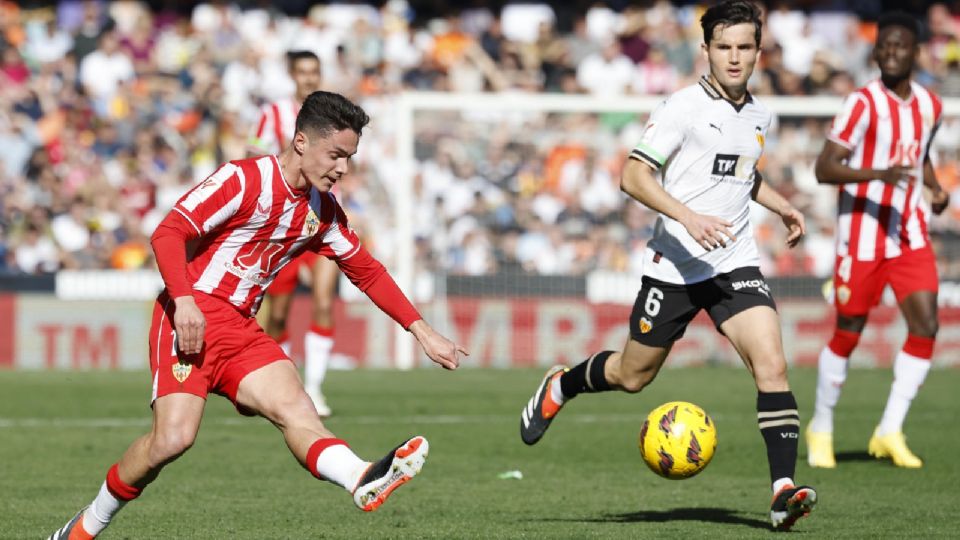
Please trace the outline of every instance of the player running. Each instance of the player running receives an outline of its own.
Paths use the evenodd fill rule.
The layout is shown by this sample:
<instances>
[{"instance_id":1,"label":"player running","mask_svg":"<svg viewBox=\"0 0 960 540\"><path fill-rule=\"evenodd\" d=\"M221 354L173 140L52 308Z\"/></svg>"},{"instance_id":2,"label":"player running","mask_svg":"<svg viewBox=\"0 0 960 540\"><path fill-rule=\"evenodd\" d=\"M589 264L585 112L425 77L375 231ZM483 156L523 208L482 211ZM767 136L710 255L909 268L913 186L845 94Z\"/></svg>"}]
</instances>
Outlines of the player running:
<instances>
[{"instance_id":1,"label":"player running","mask_svg":"<svg viewBox=\"0 0 960 540\"><path fill-rule=\"evenodd\" d=\"M163 469L191 447L197 435L209 391L229 398L241 414L262 416L278 427L294 457L316 477L333 483L350 492L356 505L367 512L377 509L394 490L419 472L428 454L428 441L420 435L408 439L374 464L363 460L325 427L300 382L296 368L274 340L266 335L254 318L265 290L280 269L307 248L335 260L351 281L391 317L414 334L428 356L446 369L456 369L464 349L433 330L420 316L384 268L359 242L330 189L348 170L348 161L357 150L361 129L370 121L362 109L336 93L316 92L307 97L297 118L297 129L292 145L277 155L228 162L183 197L153 233L152 243L166 288L157 299L149 339L152 390L153 424L149 433L136 440L109 470L96 498L50 539L88 539L98 536L126 503L138 497ZM185 244L196 240L197 249L188 260Z\"/></svg>"},{"instance_id":2,"label":"player running","mask_svg":"<svg viewBox=\"0 0 960 540\"><path fill-rule=\"evenodd\" d=\"M868 444L868 452L878 458L890 458L897 467L920 468L923 462L907 447L902 427L912 401L930 369L938 326L937 301L939 282L935 258L927 229L930 213L940 214L948 205L949 197L939 184L929 157L930 144L941 122L942 99L910 79L919 50L917 21L908 14L896 12L883 16L878 22L878 36L873 55L882 76L848 96L815 165L819 183L839 185L836 268L833 283L837 318L834 334L820 354L814 415L805 432L810 466L834 469L836 462L833 449L833 412L847 374L849 357L857 345L871 309L877 304L886 285L890 284L907 324L908 338L893 362L894 378L884 412ZM932 208L923 198L924 186L932 190Z\"/></svg>"},{"instance_id":3,"label":"player running","mask_svg":"<svg viewBox=\"0 0 960 540\"><path fill-rule=\"evenodd\" d=\"M321 417L329 417L332 412L322 391L322 386L328 367L334 342L334 322L333 311L338 273L336 263L311 251L306 251L293 262L283 267L267 291L269 299L265 330L290 355L287 322L301 268L310 273L313 305L311 324L304 337L304 386ZM292 142L296 129L296 119L301 105L308 95L321 88L321 64L317 55L309 51L291 51L288 56L289 73L295 84L295 95L269 104L263 108L250 149L256 154L277 154Z\"/></svg>"},{"instance_id":4,"label":"player running","mask_svg":"<svg viewBox=\"0 0 960 540\"><path fill-rule=\"evenodd\" d=\"M674 345L698 311L706 310L719 331L729 339L754 377L757 389L757 419L766 447L773 494L769 515L775 529L789 529L796 520L810 512L818 500L814 489L794 482L800 422L795 399L788 384L779 320L770 291L760 271L758 252L749 218L751 198L780 216L788 230L787 244L793 248L805 232L803 215L764 182L756 170L772 114L747 92L747 82L758 59L761 33L760 10L750 2L735 0L712 6L700 18L704 34L703 52L709 64L709 74L696 83L673 94L652 114L639 144L631 153L622 173L621 188L632 197L660 214L645 254L643 282L630 318L630 336L622 352L600 351L573 368L552 367L521 414L521 440L530 445L537 443L563 406L579 394L612 391L639 392L654 379Z\"/></svg>"}]
</instances>

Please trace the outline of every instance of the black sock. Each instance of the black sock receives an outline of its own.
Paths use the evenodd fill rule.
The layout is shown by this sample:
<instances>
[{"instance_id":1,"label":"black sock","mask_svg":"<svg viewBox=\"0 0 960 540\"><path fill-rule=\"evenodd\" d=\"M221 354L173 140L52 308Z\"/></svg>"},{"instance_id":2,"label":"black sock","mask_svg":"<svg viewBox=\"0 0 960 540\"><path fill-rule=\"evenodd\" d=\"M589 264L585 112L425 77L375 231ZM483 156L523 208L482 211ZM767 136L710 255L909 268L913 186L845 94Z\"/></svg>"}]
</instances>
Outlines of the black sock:
<instances>
[{"instance_id":1,"label":"black sock","mask_svg":"<svg viewBox=\"0 0 960 540\"><path fill-rule=\"evenodd\" d=\"M770 473L772 482L785 477L794 478L799 437L799 417L796 401L791 391L784 392L759 392L757 400L758 424L766 445Z\"/></svg>"},{"instance_id":2,"label":"black sock","mask_svg":"<svg viewBox=\"0 0 960 540\"><path fill-rule=\"evenodd\" d=\"M566 399L570 399L581 393L590 393L607 391L611 388L604 375L604 367L608 359L615 351L602 351L572 368L560 377L561 391Z\"/></svg>"}]
</instances>

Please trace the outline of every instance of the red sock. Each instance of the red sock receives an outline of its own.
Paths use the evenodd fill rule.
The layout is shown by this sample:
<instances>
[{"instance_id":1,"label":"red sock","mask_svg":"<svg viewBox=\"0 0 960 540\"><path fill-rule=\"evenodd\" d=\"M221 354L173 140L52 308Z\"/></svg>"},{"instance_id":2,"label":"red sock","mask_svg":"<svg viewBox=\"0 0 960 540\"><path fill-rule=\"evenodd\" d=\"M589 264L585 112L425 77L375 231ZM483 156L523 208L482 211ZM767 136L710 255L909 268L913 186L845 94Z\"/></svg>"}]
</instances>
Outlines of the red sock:
<instances>
[{"instance_id":1,"label":"red sock","mask_svg":"<svg viewBox=\"0 0 960 540\"><path fill-rule=\"evenodd\" d=\"M934 347L935 338L931 337L923 337L909 334L903 347L902 351L916 358L928 360L932 359Z\"/></svg>"},{"instance_id":2,"label":"red sock","mask_svg":"<svg viewBox=\"0 0 960 540\"><path fill-rule=\"evenodd\" d=\"M861 334L857 332L849 331L837 328L828 345L831 351L838 356L845 358L849 358L851 354L858 344Z\"/></svg>"},{"instance_id":3,"label":"red sock","mask_svg":"<svg viewBox=\"0 0 960 540\"><path fill-rule=\"evenodd\" d=\"M136 498L141 494L141 489L127 484L120 479L118 472L118 464L114 464L109 470L106 477L106 481L107 487L111 494L119 500L127 502Z\"/></svg>"},{"instance_id":4,"label":"red sock","mask_svg":"<svg viewBox=\"0 0 960 540\"><path fill-rule=\"evenodd\" d=\"M326 337L332 338L334 334L334 328L327 326L323 326L313 323L310 328L309 331L315 334Z\"/></svg>"}]
</instances>

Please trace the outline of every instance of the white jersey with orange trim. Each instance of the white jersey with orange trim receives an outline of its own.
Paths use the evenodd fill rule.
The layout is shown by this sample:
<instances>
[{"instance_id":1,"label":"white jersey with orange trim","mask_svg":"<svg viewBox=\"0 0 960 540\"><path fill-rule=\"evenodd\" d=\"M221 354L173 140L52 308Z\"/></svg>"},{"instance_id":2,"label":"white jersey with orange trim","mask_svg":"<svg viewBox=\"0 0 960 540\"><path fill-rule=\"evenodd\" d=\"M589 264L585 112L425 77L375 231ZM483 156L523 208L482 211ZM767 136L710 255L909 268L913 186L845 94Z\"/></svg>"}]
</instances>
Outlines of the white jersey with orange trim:
<instances>
[{"instance_id":1,"label":"white jersey with orange trim","mask_svg":"<svg viewBox=\"0 0 960 540\"><path fill-rule=\"evenodd\" d=\"M360 241L348 224L345 214L333 195L312 189L301 191L293 190L284 178L275 155L228 162L182 197L174 207L194 228L201 237L194 256L187 265L187 277L194 289L228 301L240 311L251 316L257 312L265 291L280 269L305 249L311 249L336 260L346 260L360 250Z\"/></svg>"},{"instance_id":2,"label":"white jersey with orange trim","mask_svg":"<svg viewBox=\"0 0 960 540\"><path fill-rule=\"evenodd\" d=\"M296 120L301 105L297 100L291 97L267 105L262 108L255 133L251 139L250 146L254 147L267 154L277 154L292 141L296 128Z\"/></svg>"},{"instance_id":3,"label":"white jersey with orange trim","mask_svg":"<svg viewBox=\"0 0 960 540\"><path fill-rule=\"evenodd\" d=\"M930 213L928 204L923 198L923 169L930 145L941 120L942 102L938 95L911 81L911 96L904 101L876 79L847 97L841 111L835 118L828 138L852 152L847 164L850 168L884 170L894 166L905 166L913 169L909 178L894 186L877 179L840 185L838 201L837 255L865 261L896 257L906 248L915 249L930 245L927 230Z\"/></svg>"},{"instance_id":4,"label":"white jersey with orange trim","mask_svg":"<svg viewBox=\"0 0 960 540\"><path fill-rule=\"evenodd\" d=\"M662 172L663 187L672 196L696 213L722 218L733 223L729 230L738 238L724 247L708 251L692 238L682 224L665 215L658 216L653 237L647 245L642 274L658 280L680 284L697 283L736 269L760 265L759 255L749 218L751 195L755 183L757 163L761 156L767 131L772 121L771 113L748 93L744 104L736 104L724 98L704 76L698 83L675 92L652 113L639 143L630 154L631 158L639 160Z\"/></svg>"}]
</instances>

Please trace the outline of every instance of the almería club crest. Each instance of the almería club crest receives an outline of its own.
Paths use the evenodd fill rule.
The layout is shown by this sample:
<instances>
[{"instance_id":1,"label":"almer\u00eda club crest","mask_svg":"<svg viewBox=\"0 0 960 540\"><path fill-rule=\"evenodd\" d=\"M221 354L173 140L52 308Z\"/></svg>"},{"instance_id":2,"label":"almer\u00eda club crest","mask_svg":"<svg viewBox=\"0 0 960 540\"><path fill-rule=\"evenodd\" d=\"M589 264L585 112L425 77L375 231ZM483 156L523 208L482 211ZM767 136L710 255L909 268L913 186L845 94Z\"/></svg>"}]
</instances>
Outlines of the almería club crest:
<instances>
[{"instance_id":1,"label":"almer\u00eda club crest","mask_svg":"<svg viewBox=\"0 0 960 540\"><path fill-rule=\"evenodd\" d=\"M305 228L307 236L313 236L318 231L320 223L319 219L312 209L310 209L305 219Z\"/></svg>"},{"instance_id":2,"label":"almer\u00eda club crest","mask_svg":"<svg viewBox=\"0 0 960 540\"><path fill-rule=\"evenodd\" d=\"M189 376L192 370L192 364L180 362L180 361L172 365L172 370L174 377L178 382L183 383Z\"/></svg>"}]
</instances>

